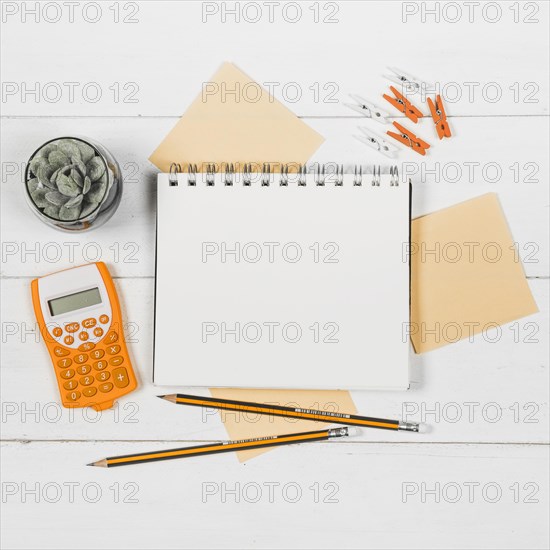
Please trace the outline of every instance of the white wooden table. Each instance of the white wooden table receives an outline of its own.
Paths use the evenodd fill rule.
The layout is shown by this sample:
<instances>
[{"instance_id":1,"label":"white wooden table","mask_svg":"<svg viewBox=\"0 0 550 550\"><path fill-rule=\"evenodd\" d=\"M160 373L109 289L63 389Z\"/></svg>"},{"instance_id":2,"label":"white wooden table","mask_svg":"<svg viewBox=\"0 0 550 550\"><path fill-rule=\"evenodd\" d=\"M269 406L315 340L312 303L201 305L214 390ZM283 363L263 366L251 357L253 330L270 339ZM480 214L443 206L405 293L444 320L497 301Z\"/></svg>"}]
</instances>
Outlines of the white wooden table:
<instances>
[{"instance_id":1,"label":"white wooden table","mask_svg":"<svg viewBox=\"0 0 550 550\"><path fill-rule=\"evenodd\" d=\"M548 3L544 2L189 2L2 2L2 351L1 374L2 420L2 548L548 548L548 489L549 191ZM385 67L394 65L443 87L455 137L445 143L436 143L425 160L404 150L400 155L401 169L413 172L415 216L492 190L498 193L525 265L526 275L541 312L503 328L497 342L480 337L412 358L410 392L353 393L359 412L425 421L433 427L426 435L367 431L357 440L281 448L242 464L232 455L110 470L83 467L86 463L104 456L227 438L219 417L194 410L176 411L154 397L158 392L151 383L155 200L155 169L146 159L221 63L231 60L261 83L272 83L275 95L327 139L313 160L389 164L351 137L362 120L342 105L350 92L377 99L386 86ZM61 409L46 350L37 333L28 286L35 276L100 258L108 263L120 293L133 359L142 384L139 390L99 417L86 411ZM74 235L50 230L32 215L24 201L22 180L27 157L46 139L71 134L90 136L105 144L118 159L126 177L123 201L114 219L96 231Z\"/></svg>"}]
</instances>

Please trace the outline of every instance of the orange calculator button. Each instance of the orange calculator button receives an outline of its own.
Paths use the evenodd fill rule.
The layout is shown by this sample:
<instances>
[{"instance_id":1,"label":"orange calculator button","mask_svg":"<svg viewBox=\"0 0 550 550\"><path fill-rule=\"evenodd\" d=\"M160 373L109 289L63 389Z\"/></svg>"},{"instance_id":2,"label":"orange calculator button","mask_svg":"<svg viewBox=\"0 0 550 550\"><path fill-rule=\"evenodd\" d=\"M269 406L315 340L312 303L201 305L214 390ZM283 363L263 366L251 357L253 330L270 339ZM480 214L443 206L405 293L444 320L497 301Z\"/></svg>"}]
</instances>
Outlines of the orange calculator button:
<instances>
[{"instance_id":1,"label":"orange calculator button","mask_svg":"<svg viewBox=\"0 0 550 550\"><path fill-rule=\"evenodd\" d=\"M80 383L85 386L88 386L92 384L94 380L93 376L84 376L79 379L79 381Z\"/></svg>"},{"instance_id":2,"label":"orange calculator button","mask_svg":"<svg viewBox=\"0 0 550 550\"><path fill-rule=\"evenodd\" d=\"M72 364L72 360L69 358L61 358L57 363L58 367L62 368L66 368L70 366Z\"/></svg>"},{"instance_id":3,"label":"orange calculator button","mask_svg":"<svg viewBox=\"0 0 550 550\"><path fill-rule=\"evenodd\" d=\"M104 332L102 328L101 327L97 327L95 328L94 328L93 332L96 337L100 337L102 336Z\"/></svg>"},{"instance_id":4,"label":"orange calculator button","mask_svg":"<svg viewBox=\"0 0 550 550\"><path fill-rule=\"evenodd\" d=\"M63 387L68 390L72 390L76 388L78 386L78 382L77 382L74 380L69 380L63 384Z\"/></svg>"},{"instance_id":5,"label":"orange calculator button","mask_svg":"<svg viewBox=\"0 0 550 550\"><path fill-rule=\"evenodd\" d=\"M80 364L82 364L86 362L88 358L88 355L84 353L83 353L76 355L74 358L75 363Z\"/></svg>"},{"instance_id":6,"label":"orange calculator button","mask_svg":"<svg viewBox=\"0 0 550 550\"><path fill-rule=\"evenodd\" d=\"M87 341L89 338L89 334L87 332L83 331L79 333L79 339L82 341Z\"/></svg>"},{"instance_id":7,"label":"orange calculator button","mask_svg":"<svg viewBox=\"0 0 550 550\"><path fill-rule=\"evenodd\" d=\"M103 360L99 360L101 361L97 361L93 364L94 368L95 369L100 371L105 369L107 366L107 361Z\"/></svg>"},{"instance_id":8,"label":"orange calculator button","mask_svg":"<svg viewBox=\"0 0 550 550\"><path fill-rule=\"evenodd\" d=\"M109 347L108 345L107 352L108 354L113 355L119 353L121 348L120 347L119 345L110 345Z\"/></svg>"},{"instance_id":9,"label":"orange calculator button","mask_svg":"<svg viewBox=\"0 0 550 550\"><path fill-rule=\"evenodd\" d=\"M81 365L76 368L77 373L83 375L84 375L88 374L91 370L91 366L88 364L84 365Z\"/></svg>"},{"instance_id":10,"label":"orange calculator button","mask_svg":"<svg viewBox=\"0 0 550 550\"><path fill-rule=\"evenodd\" d=\"M122 356L116 356L112 358L111 358L109 362L109 364L113 366L117 366L123 363L124 359Z\"/></svg>"},{"instance_id":11,"label":"orange calculator button","mask_svg":"<svg viewBox=\"0 0 550 550\"><path fill-rule=\"evenodd\" d=\"M97 389L94 387L86 387L88 388L84 388L82 394L86 397L90 397L94 396L97 392Z\"/></svg>"},{"instance_id":12,"label":"orange calculator button","mask_svg":"<svg viewBox=\"0 0 550 550\"><path fill-rule=\"evenodd\" d=\"M103 371L96 375L96 380L101 381L99 382L104 382L110 378L110 373L107 371Z\"/></svg>"},{"instance_id":13,"label":"orange calculator button","mask_svg":"<svg viewBox=\"0 0 550 550\"><path fill-rule=\"evenodd\" d=\"M120 368L113 369L112 373L115 386L119 388L123 388L129 385L129 380L127 370L123 367L118 367Z\"/></svg>"},{"instance_id":14,"label":"orange calculator button","mask_svg":"<svg viewBox=\"0 0 550 550\"><path fill-rule=\"evenodd\" d=\"M105 339L105 342L110 344L116 342L118 339L118 334L114 331L110 331L107 335Z\"/></svg>"},{"instance_id":15,"label":"orange calculator button","mask_svg":"<svg viewBox=\"0 0 550 550\"><path fill-rule=\"evenodd\" d=\"M106 393L112 390L113 388L113 384L109 382L99 385L99 391Z\"/></svg>"},{"instance_id":16,"label":"orange calculator button","mask_svg":"<svg viewBox=\"0 0 550 550\"><path fill-rule=\"evenodd\" d=\"M66 399L70 401L76 401L80 396L81 395L79 391L73 391L66 394Z\"/></svg>"},{"instance_id":17,"label":"orange calculator button","mask_svg":"<svg viewBox=\"0 0 550 550\"><path fill-rule=\"evenodd\" d=\"M90 354L93 359L101 359L104 355L104 351L101 349L95 349L97 350L93 350Z\"/></svg>"},{"instance_id":18,"label":"orange calculator button","mask_svg":"<svg viewBox=\"0 0 550 550\"><path fill-rule=\"evenodd\" d=\"M63 333L63 331L61 327L55 327L54 329L53 327L52 333L54 337L60 337Z\"/></svg>"},{"instance_id":19,"label":"orange calculator button","mask_svg":"<svg viewBox=\"0 0 550 550\"><path fill-rule=\"evenodd\" d=\"M85 328L91 328L95 326L97 322L95 318L88 318L82 321L82 326Z\"/></svg>"},{"instance_id":20,"label":"orange calculator button","mask_svg":"<svg viewBox=\"0 0 550 550\"><path fill-rule=\"evenodd\" d=\"M103 314L99 317L99 321L103 324L105 324L109 322L109 316L105 314Z\"/></svg>"},{"instance_id":21,"label":"orange calculator button","mask_svg":"<svg viewBox=\"0 0 550 550\"><path fill-rule=\"evenodd\" d=\"M65 330L70 333L73 333L78 331L80 327L79 323L73 322L74 323L69 323L65 325Z\"/></svg>"},{"instance_id":22,"label":"orange calculator button","mask_svg":"<svg viewBox=\"0 0 550 550\"><path fill-rule=\"evenodd\" d=\"M89 351L95 348L95 343L91 342L86 342L82 344L77 348L81 351Z\"/></svg>"},{"instance_id":23,"label":"orange calculator button","mask_svg":"<svg viewBox=\"0 0 550 550\"><path fill-rule=\"evenodd\" d=\"M75 374L75 370L70 368L60 373L60 376L65 379L69 379L73 378Z\"/></svg>"},{"instance_id":24,"label":"orange calculator button","mask_svg":"<svg viewBox=\"0 0 550 550\"><path fill-rule=\"evenodd\" d=\"M58 357L62 357L66 356L70 354L70 351L66 349L59 346L58 346L54 348L54 354Z\"/></svg>"},{"instance_id":25,"label":"orange calculator button","mask_svg":"<svg viewBox=\"0 0 550 550\"><path fill-rule=\"evenodd\" d=\"M70 335L68 335L64 337L64 342L66 345L70 345L74 343L74 337Z\"/></svg>"}]
</instances>

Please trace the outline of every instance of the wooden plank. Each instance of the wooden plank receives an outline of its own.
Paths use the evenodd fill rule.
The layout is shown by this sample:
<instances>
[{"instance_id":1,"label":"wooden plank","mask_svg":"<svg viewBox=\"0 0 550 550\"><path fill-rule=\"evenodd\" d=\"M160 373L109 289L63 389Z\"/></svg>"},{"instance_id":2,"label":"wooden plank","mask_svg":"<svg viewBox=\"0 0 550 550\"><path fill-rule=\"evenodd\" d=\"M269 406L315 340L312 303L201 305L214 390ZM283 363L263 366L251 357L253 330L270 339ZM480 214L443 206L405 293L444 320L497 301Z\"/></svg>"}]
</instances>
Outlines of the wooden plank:
<instances>
[{"instance_id":1,"label":"wooden plank","mask_svg":"<svg viewBox=\"0 0 550 550\"><path fill-rule=\"evenodd\" d=\"M104 547L149 548L429 548L548 548L548 448L541 446L459 445L391 445L341 443L313 444L281 448L243 466L231 454L112 469L88 468L84 465L107 454L150 451L150 443L116 443L102 442L2 444L3 481L3 548L75 548L92 549ZM163 441L157 448L170 448L172 443Z\"/></svg>"},{"instance_id":2,"label":"wooden plank","mask_svg":"<svg viewBox=\"0 0 550 550\"><path fill-rule=\"evenodd\" d=\"M546 2L529 3L493 2L489 8L481 4L425 2L281 2L275 5L263 2L204 2L142 1L88 6L84 3L72 8L62 2L40 5L36 14L31 13L35 5L14 3L4 9L3 38L4 51L17 49L18 56L2 54L4 115L169 116L180 115L225 58L237 64L299 115L349 116L353 112L342 105L354 92L381 103L389 82L382 77L391 62L438 86L448 100L448 113L454 116L489 115L548 115L549 39L547 29L549 8ZM239 99L254 101L256 89L239 91ZM220 87L219 93L231 92Z\"/></svg>"},{"instance_id":3,"label":"wooden plank","mask_svg":"<svg viewBox=\"0 0 550 550\"><path fill-rule=\"evenodd\" d=\"M174 118L139 119L49 118L37 123L32 119L4 119L4 131L11 139L4 141L1 186L2 236L2 275L7 276L37 276L49 271L100 259L108 262L115 276L152 276L154 268L154 234L156 170L146 159L163 137L176 122ZM326 141L311 161L351 164L358 162L368 165L398 163L401 175L408 175L414 183L413 215L417 216L487 192L498 192L528 276L548 276L550 272L548 227L549 173L547 152L549 145L548 119L534 126L532 118L498 117L488 122L486 118L463 118L452 122L456 137L441 143L431 140L433 147L425 158L403 149L397 161L393 161L368 148L353 138L360 119L307 119L308 123L326 137ZM79 134L93 136L107 146L118 159L125 178L123 201L116 215L104 226L92 232L77 234L64 234L47 227L31 214L25 201L22 179L27 158L41 143L55 135ZM531 136L529 148L518 149L516 135Z\"/></svg>"},{"instance_id":4,"label":"wooden plank","mask_svg":"<svg viewBox=\"0 0 550 550\"><path fill-rule=\"evenodd\" d=\"M534 279L529 284L541 311L535 315L504 326L500 331L488 330L471 341L467 339L427 354L411 356L411 389L406 392L352 392L359 412L366 415L426 422L430 430L421 434L364 429L360 440L395 442L527 442L548 443L548 401L549 281ZM152 383L153 283L151 279L125 279L116 280L126 322L130 353L141 384L139 390L122 399L116 408L100 414L88 409L68 410L60 406L50 361L34 320L27 279L6 279L2 285L3 320L2 327L3 357L1 370L2 434L4 439L116 439L133 440L226 439L227 435L216 411L179 407L158 399L156 395L178 391L195 394L204 392L196 388L153 387ZM257 423L258 416L244 414L237 417L239 422ZM185 368L185 354L182 350L182 358L174 358ZM308 407L317 408L330 405L318 405L313 398Z\"/></svg>"}]
</instances>

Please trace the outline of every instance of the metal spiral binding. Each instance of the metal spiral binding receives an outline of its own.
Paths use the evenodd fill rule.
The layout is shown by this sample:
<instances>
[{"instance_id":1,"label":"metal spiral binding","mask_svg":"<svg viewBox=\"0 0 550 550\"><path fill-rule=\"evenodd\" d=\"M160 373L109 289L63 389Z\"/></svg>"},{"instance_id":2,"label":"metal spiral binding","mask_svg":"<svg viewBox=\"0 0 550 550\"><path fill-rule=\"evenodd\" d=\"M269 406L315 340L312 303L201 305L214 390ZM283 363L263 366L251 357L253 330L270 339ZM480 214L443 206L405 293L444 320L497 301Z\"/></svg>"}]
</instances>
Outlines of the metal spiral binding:
<instances>
[{"instance_id":1,"label":"metal spiral binding","mask_svg":"<svg viewBox=\"0 0 550 550\"><path fill-rule=\"evenodd\" d=\"M176 163L172 163L170 167L169 178L169 185L172 186L178 186L178 178L177 174L181 172L181 168L180 164Z\"/></svg>"},{"instance_id":2,"label":"metal spiral binding","mask_svg":"<svg viewBox=\"0 0 550 550\"><path fill-rule=\"evenodd\" d=\"M344 164L326 164L316 163L313 173L316 186L324 187L329 179L334 179L334 185L339 187L344 185ZM270 163L263 163L260 175L261 186L265 187L270 186L275 176ZM225 186L234 186L236 172L234 163L225 163L223 170L223 182ZM207 186L214 186L217 169L215 163L207 163L205 174L205 182ZM308 164L300 164L296 173L298 186L307 186ZM251 163L245 163L242 170L243 186L247 187L252 185L253 172ZM178 186L178 175L181 171L181 165L173 162L170 167L169 186ZM189 164L187 175L189 186L197 186L197 176L199 172L197 164ZM381 165L373 165L371 179L371 186L378 188L381 184ZM281 164L279 180L279 185L285 187L289 186L289 165ZM353 186L362 186L364 173L362 165L355 165L353 173ZM394 165L389 168L390 182L390 187L399 187L399 175L398 166ZM334 170L329 171L328 166L335 166Z\"/></svg>"}]
</instances>

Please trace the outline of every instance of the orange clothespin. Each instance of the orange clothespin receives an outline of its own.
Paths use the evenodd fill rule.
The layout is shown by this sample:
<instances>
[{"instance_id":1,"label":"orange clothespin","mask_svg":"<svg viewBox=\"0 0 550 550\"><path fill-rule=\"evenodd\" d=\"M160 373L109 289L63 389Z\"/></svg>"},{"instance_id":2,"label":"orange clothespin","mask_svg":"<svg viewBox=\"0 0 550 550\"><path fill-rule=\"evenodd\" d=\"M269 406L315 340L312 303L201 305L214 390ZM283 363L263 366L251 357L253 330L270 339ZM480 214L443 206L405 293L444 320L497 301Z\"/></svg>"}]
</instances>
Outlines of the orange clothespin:
<instances>
[{"instance_id":1,"label":"orange clothespin","mask_svg":"<svg viewBox=\"0 0 550 550\"><path fill-rule=\"evenodd\" d=\"M399 131L399 133L388 131L387 130L387 134L408 147L412 148L414 151L423 156L426 154L426 150L430 148L430 145L421 139L398 123L394 121L393 124Z\"/></svg>"},{"instance_id":2,"label":"orange clothespin","mask_svg":"<svg viewBox=\"0 0 550 550\"><path fill-rule=\"evenodd\" d=\"M419 118L421 118L424 116L420 110L416 108L413 104L394 87L390 85L390 89L395 97L392 97L386 94L383 95L384 99L385 99L401 112L405 114L412 122L417 123Z\"/></svg>"},{"instance_id":3,"label":"orange clothespin","mask_svg":"<svg viewBox=\"0 0 550 550\"><path fill-rule=\"evenodd\" d=\"M449 125L447 119L443 103L440 95L438 94L434 103L431 98L427 97L427 102L440 140L446 137L451 137L451 133Z\"/></svg>"}]
</instances>

